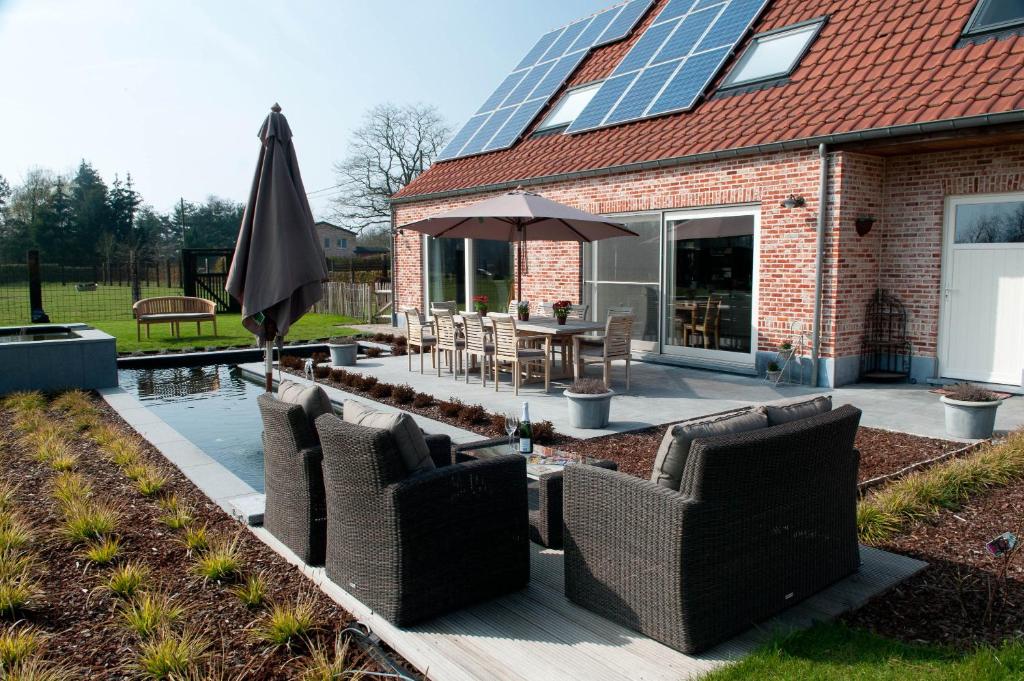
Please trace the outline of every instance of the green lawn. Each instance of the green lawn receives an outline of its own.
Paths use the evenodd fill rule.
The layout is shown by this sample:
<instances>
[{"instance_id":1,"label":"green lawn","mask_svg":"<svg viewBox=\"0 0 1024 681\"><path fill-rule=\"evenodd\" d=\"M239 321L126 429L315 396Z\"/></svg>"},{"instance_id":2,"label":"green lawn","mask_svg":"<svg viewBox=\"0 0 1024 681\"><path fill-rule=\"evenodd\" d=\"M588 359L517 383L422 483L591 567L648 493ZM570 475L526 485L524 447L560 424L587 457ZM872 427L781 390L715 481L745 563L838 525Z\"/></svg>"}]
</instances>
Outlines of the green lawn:
<instances>
[{"instance_id":1,"label":"green lawn","mask_svg":"<svg viewBox=\"0 0 1024 681\"><path fill-rule=\"evenodd\" d=\"M898 681L938 680L987 681L1024 678L1024 643L1007 644L998 649L985 648L968 655L934 647L908 645L838 624L821 624L765 646L743 661L720 670L706 677L710 681L761 681L798 679L805 681Z\"/></svg>"},{"instance_id":2,"label":"green lawn","mask_svg":"<svg viewBox=\"0 0 1024 681\"><path fill-rule=\"evenodd\" d=\"M194 323L181 323L181 339L172 336L168 325L153 325L150 329L151 336L148 340L143 326L141 342L136 340L136 322L131 320L119 321L82 321L117 337L118 350L123 353L141 350L176 349L187 347L203 348L213 346L226 346L254 342L254 338L241 324L241 314L217 314L218 336L213 335L212 323L202 323L202 335L197 335ZM310 313L304 316L292 326L286 340L304 340L336 336L352 335L358 332L344 325L358 322L350 318L332 315Z\"/></svg>"},{"instance_id":3,"label":"green lawn","mask_svg":"<svg viewBox=\"0 0 1024 681\"><path fill-rule=\"evenodd\" d=\"M61 284L52 282L43 282L41 291L43 307L53 323L76 322L91 319L132 319L132 303L131 288L128 284L99 285L95 291L78 291L74 283ZM26 324L30 322L29 292L27 283L8 284L0 285L0 325L11 325ZM142 298L170 295L183 295L180 287L141 286Z\"/></svg>"}]
</instances>

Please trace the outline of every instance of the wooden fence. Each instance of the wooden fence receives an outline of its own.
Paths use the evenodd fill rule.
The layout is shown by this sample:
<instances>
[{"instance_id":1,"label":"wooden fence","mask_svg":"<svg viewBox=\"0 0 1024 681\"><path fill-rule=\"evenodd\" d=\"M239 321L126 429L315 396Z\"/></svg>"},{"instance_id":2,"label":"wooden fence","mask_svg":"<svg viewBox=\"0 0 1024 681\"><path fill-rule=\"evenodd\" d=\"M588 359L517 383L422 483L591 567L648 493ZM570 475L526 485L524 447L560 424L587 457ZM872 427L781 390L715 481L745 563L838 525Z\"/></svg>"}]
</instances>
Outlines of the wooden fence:
<instances>
[{"instance_id":1,"label":"wooden fence","mask_svg":"<svg viewBox=\"0 0 1024 681\"><path fill-rule=\"evenodd\" d=\"M314 312L347 316L368 323L386 314L390 320L390 282L380 282L376 284L364 283L330 282L324 284L324 297L314 308Z\"/></svg>"}]
</instances>

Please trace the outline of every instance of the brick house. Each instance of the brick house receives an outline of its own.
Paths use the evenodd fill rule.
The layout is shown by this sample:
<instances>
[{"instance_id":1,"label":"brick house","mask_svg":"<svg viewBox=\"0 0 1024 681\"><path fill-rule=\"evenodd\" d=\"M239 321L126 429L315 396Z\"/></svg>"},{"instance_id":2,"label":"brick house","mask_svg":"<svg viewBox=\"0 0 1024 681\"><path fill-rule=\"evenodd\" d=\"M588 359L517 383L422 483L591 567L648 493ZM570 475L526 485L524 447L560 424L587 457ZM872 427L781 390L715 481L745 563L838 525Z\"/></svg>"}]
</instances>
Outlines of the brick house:
<instances>
[{"instance_id":1,"label":"brick house","mask_svg":"<svg viewBox=\"0 0 1024 681\"><path fill-rule=\"evenodd\" d=\"M350 257L354 255L356 238L356 233L344 228L325 221L315 222L315 227L326 257Z\"/></svg>"},{"instance_id":2,"label":"brick house","mask_svg":"<svg viewBox=\"0 0 1024 681\"><path fill-rule=\"evenodd\" d=\"M406 223L520 186L571 206L620 219L641 235L590 244L534 242L524 247L523 296L532 301L566 298L585 303L597 320L612 306L629 305L637 316L633 349L638 357L741 372L762 372L785 340L796 344L808 378L830 387L854 381L883 354L865 330L887 316L867 313L880 288L903 306L907 334L894 359L918 381L953 378L1020 386L1024 381L1024 9L998 0L684 0L632 1L642 9L633 30L620 40L589 45L574 67L527 121L508 145L475 141L502 109L475 115L435 165L393 197L397 308L455 297L463 303L482 289L507 298L514 263L512 245L428 238L399 228ZM745 9L752 15L686 110L663 112L659 102L700 51L710 31L690 41L689 56L659 72L658 55L708 8L720 15ZM707 300L716 301L720 334L709 342L685 331L692 314L707 314ZM525 83L531 71L524 69L508 78ZM635 79L626 64L639 61ZM653 80L655 96L641 92Z\"/></svg>"}]
</instances>

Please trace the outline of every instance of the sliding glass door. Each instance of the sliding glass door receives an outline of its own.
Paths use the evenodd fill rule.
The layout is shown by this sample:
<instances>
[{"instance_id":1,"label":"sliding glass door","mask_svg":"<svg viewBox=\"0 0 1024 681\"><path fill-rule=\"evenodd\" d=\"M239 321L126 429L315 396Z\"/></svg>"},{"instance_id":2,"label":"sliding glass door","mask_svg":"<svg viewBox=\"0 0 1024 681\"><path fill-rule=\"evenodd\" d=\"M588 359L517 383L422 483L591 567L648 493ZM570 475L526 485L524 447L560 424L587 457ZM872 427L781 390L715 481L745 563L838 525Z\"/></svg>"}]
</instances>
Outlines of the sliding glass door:
<instances>
[{"instance_id":1,"label":"sliding glass door","mask_svg":"<svg viewBox=\"0 0 1024 681\"><path fill-rule=\"evenodd\" d=\"M466 269L465 265L466 241L462 239L436 239L428 237L425 240L425 295L426 299L424 308L429 310L429 303L455 300L458 306L464 305L466 298Z\"/></svg>"},{"instance_id":2,"label":"sliding glass door","mask_svg":"<svg viewBox=\"0 0 1024 681\"><path fill-rule=\"evenodd\" d=\"M455 301L459 309L472 309L472 296L477 295L487 295L489 310L505 311L512 294L514 282L513 252L512 245L506 242L486 240L440 239L424 237L424 278L425 310L432 302Z\"/></svg>"},{"instance_id":3,"label":"sliding glass door","mask_svg":"<svg viewBox=\"0 0 1024 681\"><path fill-rule=\"evenodd\" d=\"M610 310L617 308L630 308L636 317L633 329L633 349L643 351L657 351L659 332L659 281L661 242L661 213L628 216L616 215L613 219L623 222L628 228L638 233L640 237L623 237L585 244L583 255L584 267L584 304L588 305L590 318L596 320L604 320Z\"/></svg>"},{"instance_id":4,"label":"sliding glass door","mask_svg":"<svg viewBox=\"0 0 1024 681\"><path fill-rule=\"evenodd\" d=\"M663 316L663 353L720 361L753 363L756 346L756 279L758 212L757 208L742 207L669 213L665 217L665 300Z\"/></svg>"}]
</instances>

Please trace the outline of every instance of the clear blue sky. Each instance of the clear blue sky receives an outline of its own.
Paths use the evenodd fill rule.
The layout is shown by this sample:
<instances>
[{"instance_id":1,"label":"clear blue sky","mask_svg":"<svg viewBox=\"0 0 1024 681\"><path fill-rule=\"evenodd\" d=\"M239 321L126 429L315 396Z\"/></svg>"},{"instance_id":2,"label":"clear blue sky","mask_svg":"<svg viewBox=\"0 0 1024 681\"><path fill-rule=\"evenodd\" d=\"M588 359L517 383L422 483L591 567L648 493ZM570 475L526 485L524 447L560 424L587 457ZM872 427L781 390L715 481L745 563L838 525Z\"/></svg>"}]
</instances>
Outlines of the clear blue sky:
<instances>
[{"instance_id":1,"label":"clear blue sky","mask_svg":"<svg viewBox=\"0 0 1024 681\"><path fill-rule=\"evenodd\" d=\"M460 126L543 32L612 5L616 0L520 0L500 3L483 0L395 0L245 1L237 0L0 0L0 62L3 66L4 95L0 102L5 133L0 155L0 171L12 184L20 182L28 168L39 166L62 172L73 169L82 157L92 162L108 181L129 170L147 202L165 211L180 197L199 202L210 194L245 201L258 153L256 133L271 103L279 101L292 126L306 189L312 191L335 184L331 165L344 155L348 136L366 109L384 101L434 103L454 127ZM323 199L313 202L314 213L325 213Z\"/></svg>"}]
</instances>

